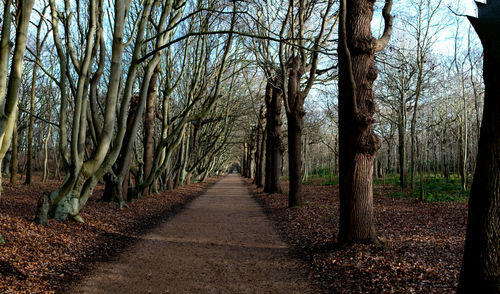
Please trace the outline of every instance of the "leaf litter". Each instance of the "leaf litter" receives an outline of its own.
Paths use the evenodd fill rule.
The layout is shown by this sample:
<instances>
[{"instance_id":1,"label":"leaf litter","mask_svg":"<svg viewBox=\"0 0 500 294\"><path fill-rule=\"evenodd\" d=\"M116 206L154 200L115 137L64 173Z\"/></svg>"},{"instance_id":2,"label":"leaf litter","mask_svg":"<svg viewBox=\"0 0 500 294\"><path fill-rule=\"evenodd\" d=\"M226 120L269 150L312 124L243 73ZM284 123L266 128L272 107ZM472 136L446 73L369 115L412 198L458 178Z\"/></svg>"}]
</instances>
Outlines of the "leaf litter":
<instances>
[{"instance_id":1,"label":"leaf litter","mask_svg":"<svg viewBox=\"0 0 500 294\"><path fill-rule=\"evenodd\" d=\"M314 185L304 185L304 199L306 204L299 208L288 208L287 181L282 182L284 193L269 195L254 187L254 196L261 204L271 218L283 238L288 242L295 253L309 264L313 275L326 293L455 293L457 286L464 246L467 215L467 204L462 202L446 203L423 203L411 198L401 199L387 196L396 190L390 186L376 186L374 190L374 204L377 234L387 241L383 246L361 244L341 249L336 246L339 214L338 187Z\"/></svg>"}]
</instances>

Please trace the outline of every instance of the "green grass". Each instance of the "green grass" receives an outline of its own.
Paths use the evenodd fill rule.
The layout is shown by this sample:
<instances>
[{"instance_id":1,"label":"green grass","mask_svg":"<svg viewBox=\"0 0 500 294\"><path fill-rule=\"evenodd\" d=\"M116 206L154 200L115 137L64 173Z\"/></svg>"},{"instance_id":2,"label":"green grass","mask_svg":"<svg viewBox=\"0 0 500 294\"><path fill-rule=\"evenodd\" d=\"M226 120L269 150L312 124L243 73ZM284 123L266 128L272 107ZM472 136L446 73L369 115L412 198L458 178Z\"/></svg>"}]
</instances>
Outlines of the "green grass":
<instances>
[{"instance_id":1,"label":"green grass","mask_svg":"<svg viewBox=\"0 0 500 294\"><path fill-rule=\"evenodd\" d=\"M448 180L440 175L427 174L423 185L424 195L424 201L429 202L463 202L468 198L470 190L468 189L464 191L461 188L461 180L459 176L455 174L450 175ZM339 182L338 174L329 174L329 170L317 170L304 181L303 182L304 185L311 185L315 182L312 180L321 180L321 186L338 186ZM400 182L399 174L387 174L383 177L374 179L374 185L390 185L396 188L399 188ZM391 197L404 198L411 198L420 199L420 179L417 175L415 191L411 193L407 191L400 191L387 195ZM408 178L408 185L410 185L410 178ZM471 183L472 177L467 180ZM281 177L287 179L287 177Z\"/></svg>"},{"instance_id":2,"label":"green grass","mask_svg":"<svg viewBox=\"0 0 500 294\"><path fill-rule=\"evenodd\" d=\"M429 175L425 180L423 185L424 197L424 201L429 202L462 202L466 200L469 195L470 189L462 190L460 178L456 175L451 175L447 181L444 177ZM392 197L405 198L415 198L420 199L421 191L419 179L417 179L416 187L413 193L396 192L391 194Z\"/></svg>"},{"instance_id":3,"label":"green grass","mask_svg":"<svg viewBox=\"0 0 500 294\"><path fill-rule=\"evenodd\" d=\"M331 182L330 179L324 179L321 184L323 186L337 186L339 184L339 180L338 176L335 176Z\"/></svg>"},{"instance_id":4,"label":"green grass","mask_svg":"<svg viewBox=\"0 0 500 294\"><path fill-rule=\"evenodd\" d=\"M380 178L375 178L374 181L374 185L386 185L391 184L395 186L396 187L398 187L400 183L399 174L387 174Z\"/></svg>"}]
</instances>

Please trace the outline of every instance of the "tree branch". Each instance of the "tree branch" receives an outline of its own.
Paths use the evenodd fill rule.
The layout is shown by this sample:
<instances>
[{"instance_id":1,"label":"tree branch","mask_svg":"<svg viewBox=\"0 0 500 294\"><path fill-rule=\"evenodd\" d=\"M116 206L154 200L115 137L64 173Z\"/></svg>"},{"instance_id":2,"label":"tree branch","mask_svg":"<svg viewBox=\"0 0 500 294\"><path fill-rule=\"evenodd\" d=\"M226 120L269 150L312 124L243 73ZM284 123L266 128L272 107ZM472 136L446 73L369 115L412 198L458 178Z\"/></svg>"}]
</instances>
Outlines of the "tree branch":
<instances>
[{"instance_id":1,"label":"tree branch","mask_svg":"<svg viewBox=\"0 0 500 294\"><path fill-rule=\"evenodd\" d=\"M389 42L392 32L393 21L393 17L390 13L392 8L392 4L393 0L386 0L382 13L384 20L385 25L384 26L384 30L383 34L381 38L375 41L375 49L374 47L375 52L380 52L386 47Z\"/></svg>"}]
</instances>

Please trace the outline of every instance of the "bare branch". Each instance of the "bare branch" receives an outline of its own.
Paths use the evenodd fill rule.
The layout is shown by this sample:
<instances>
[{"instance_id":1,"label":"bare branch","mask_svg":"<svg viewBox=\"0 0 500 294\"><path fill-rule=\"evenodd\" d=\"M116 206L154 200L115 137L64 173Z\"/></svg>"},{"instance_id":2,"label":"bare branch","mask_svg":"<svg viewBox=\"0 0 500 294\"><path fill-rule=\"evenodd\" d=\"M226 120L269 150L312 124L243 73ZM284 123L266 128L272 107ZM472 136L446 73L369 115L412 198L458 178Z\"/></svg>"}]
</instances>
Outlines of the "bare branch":
<instances>
[{"instance_id":1,"label":"bare branch","mask_svg":"<svg viewBox=\"0 0 500 294\"><path fill-rule=\"evenodd\" d=\"M392 5L393 0L386 0L382 13L384 20L385 25L384 26L384 31L382 36L380 39L376 40L375 47L375 52L379 52L383 50L387 45L389 42L392 32L393 20L393 16L389 13L391 13Z\"/></svg>"}]
</instances>

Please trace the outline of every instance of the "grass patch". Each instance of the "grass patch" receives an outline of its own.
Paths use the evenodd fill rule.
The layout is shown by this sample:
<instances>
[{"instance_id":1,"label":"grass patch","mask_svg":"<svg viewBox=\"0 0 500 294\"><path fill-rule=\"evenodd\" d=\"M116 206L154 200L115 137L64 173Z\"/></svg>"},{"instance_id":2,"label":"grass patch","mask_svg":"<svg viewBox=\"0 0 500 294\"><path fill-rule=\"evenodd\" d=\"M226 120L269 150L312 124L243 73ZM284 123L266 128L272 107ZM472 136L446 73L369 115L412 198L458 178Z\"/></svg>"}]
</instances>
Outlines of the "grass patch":
<instances>
[{"instance_id":1,"label":"grass patch","mask_svg":"<svg viewBox=\"0 0 500 294\"><path fill-rule=\"evenodd\" d=\"M466 201L470 193L470 189L463 190L461 186L461 181L458 176L452 175L448 180L443 177L439 177L431 176L425 179L423 186L424 195L423 196L424 201L429 202L461 202ZM389 196L399 198L415 198L420 199L421 193L420 183L418 182L414 192L410 194L409 192L396 192L389 195Z\"/></svg>"}]
</instances>

